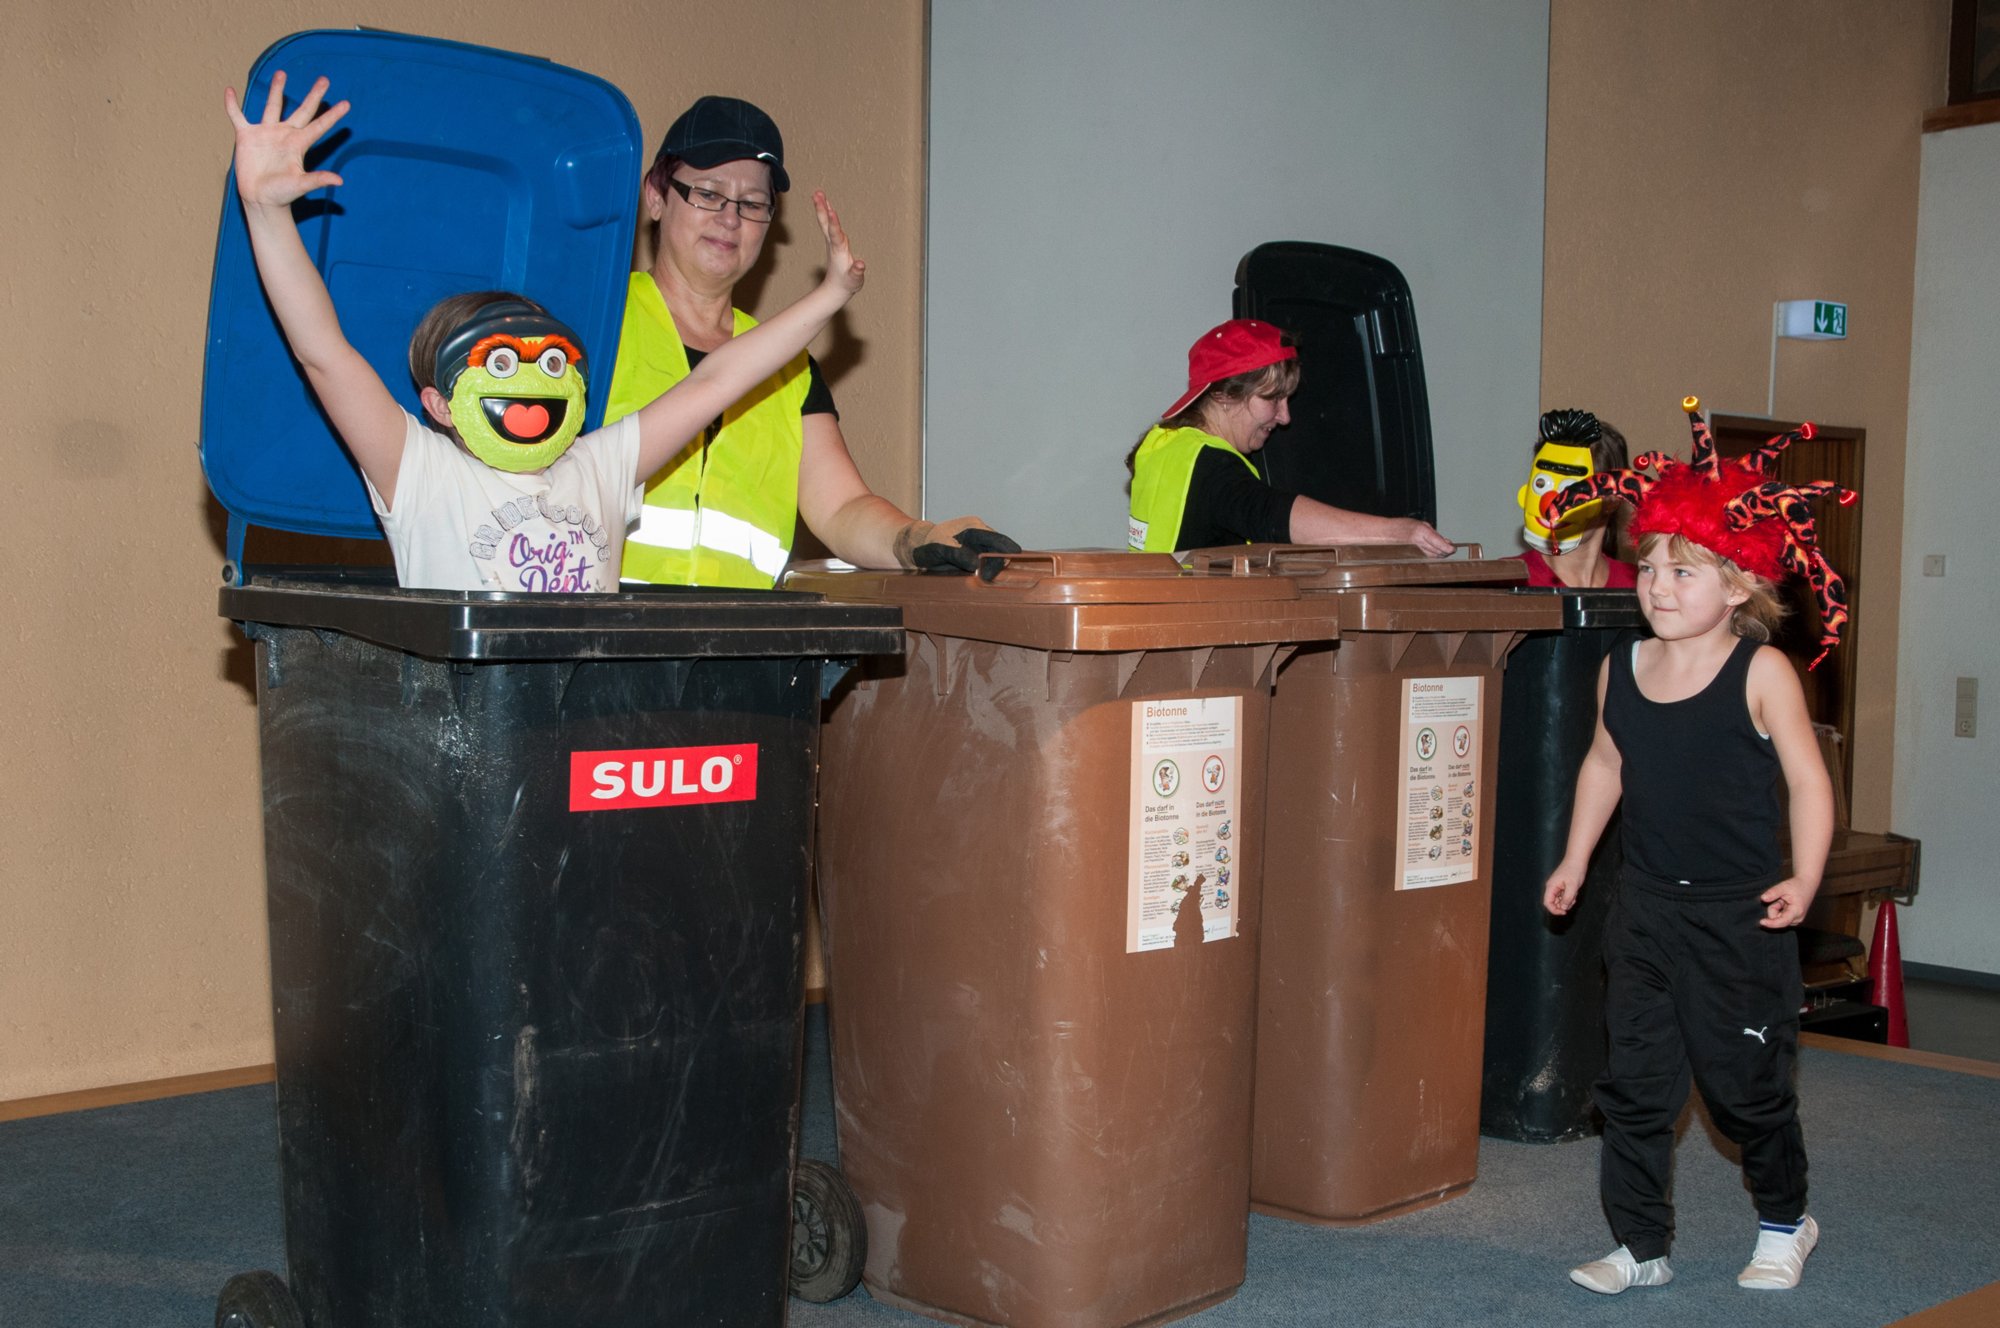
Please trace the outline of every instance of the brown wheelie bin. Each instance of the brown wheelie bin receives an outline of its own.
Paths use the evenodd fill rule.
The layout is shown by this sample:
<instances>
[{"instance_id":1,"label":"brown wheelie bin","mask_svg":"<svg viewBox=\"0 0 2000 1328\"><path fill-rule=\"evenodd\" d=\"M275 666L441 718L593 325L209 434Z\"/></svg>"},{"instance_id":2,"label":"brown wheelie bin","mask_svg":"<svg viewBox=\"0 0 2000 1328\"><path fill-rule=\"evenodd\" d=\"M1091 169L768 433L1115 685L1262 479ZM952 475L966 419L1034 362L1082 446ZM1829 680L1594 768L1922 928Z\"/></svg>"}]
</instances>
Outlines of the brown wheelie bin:
<instances>
[{"instance_id":1,"label":"brown wheelie bin","mask_svg":"<svg viewBox=\"0 0 2000 1328\"><path fill-rule=\"evenodd\" d=\"M833 696L824 736L819 864L841 1165L864 1210L869 1240L864 1281L877 1299L951 1322L1037 1328L1111 1328L1170 1320L1230 1297L1244 1277L1250 1179L1250 1125L1261 871L1253 828L1262 823L1271 675L1286 640L1334 631L1283 578L1188 575L1166 554L1012 554L994 579L822 571L794 573L787 587L903 607L909 659L893 669L860 668Z\"/></svg>"},{"instance_id":2,"label":"brown wheelie bin","mask_svg":"<svg viewBox=\"0 0 2000 1328\"><path fill-rule=\"evenodd\" d=\"M1197 567L1264 566L1331 611L1339 638L1298 648L1277 676L1264 844L1263 942L1257 1036L1252 1207L1274 1216L1329 1225L1360 1224L1436 1203L1469 1187L1477 1172L1497 749L1503 664L1522 633L1560 627L1560 607L1489 585L1521 579L1519 559L1424 559L1417 550L1391 546L1332 548L1255 546L1194 555Z\"/></svg>"}]
</instances>

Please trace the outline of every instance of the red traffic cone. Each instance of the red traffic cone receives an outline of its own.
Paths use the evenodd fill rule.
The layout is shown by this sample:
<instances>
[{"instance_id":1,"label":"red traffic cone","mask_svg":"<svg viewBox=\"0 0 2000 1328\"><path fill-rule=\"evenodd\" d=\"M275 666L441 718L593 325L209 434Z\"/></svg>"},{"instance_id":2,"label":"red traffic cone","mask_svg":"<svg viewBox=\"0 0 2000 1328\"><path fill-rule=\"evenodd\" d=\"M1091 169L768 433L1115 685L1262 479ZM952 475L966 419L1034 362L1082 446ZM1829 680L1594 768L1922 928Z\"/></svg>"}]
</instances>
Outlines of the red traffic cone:
<instances>
[{"instance_id":1,"label":"red traffic cone","mask_svg":"<svg viewBox=\"0 0 2000 1328\"><path fill-rule=\"evenodd\" d=\"M1869 951L1868 970L1872 1002L1887 1011L1887 1039L1889 1045L1904 1048L1909 1046L1901 962L1894 902L1885 900L1879 907L1874 939Z\"/></svg>"}]
</instances>

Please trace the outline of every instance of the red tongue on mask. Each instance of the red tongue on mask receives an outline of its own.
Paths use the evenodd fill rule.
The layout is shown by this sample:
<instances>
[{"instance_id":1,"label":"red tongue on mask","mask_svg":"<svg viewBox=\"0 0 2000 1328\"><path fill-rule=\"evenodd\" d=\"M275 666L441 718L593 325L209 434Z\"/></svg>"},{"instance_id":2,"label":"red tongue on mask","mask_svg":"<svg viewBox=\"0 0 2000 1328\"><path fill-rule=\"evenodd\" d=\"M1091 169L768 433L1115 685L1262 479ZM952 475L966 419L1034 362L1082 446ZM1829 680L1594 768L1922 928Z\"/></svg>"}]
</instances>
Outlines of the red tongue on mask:
<instances>
[{"instance_id":1,"label":"red tongue on mask","mask_svg":"<svg viewBox=\"0 0 2000 1328\"><path fill-rule=\"evenodd\" d=\"M513 436L523 438L536 438L547 431L549 420L549 412L545 406L516 403L507 407L503 416L503 426Z\"/></svg>"}]
</instances>

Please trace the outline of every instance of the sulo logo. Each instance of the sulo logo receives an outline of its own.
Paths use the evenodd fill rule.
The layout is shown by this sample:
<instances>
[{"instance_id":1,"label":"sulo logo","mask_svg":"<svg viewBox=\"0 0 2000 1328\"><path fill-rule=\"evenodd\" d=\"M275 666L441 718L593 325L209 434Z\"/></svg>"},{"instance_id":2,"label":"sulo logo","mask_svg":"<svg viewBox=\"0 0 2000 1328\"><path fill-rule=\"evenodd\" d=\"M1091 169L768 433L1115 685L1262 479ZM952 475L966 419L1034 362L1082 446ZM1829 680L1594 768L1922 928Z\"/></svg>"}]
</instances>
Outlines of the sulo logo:
<instances>
[{"instance_id":1,"label":"sulo logo","mask_svg":"<svg viewBox=\"0 0 2000 1328\"><path fill-rule=\"evenodd\" d=\"M675 806L756 800L757 744L571 752L569 809L573 812Z\"/></svg>"}]
</instances>

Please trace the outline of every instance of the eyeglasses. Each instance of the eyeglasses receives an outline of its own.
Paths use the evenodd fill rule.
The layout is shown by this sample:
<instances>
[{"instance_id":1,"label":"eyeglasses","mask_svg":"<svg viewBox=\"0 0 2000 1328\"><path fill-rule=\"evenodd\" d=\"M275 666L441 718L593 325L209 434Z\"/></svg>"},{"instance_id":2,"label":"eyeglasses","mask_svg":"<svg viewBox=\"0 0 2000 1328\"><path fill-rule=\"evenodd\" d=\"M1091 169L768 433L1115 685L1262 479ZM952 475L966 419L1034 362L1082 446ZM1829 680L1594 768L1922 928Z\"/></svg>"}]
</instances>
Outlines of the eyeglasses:
<instances>
[{"instance_id":1,"label":"eyeglasses","mask_svg":"<svg viewBox=\"0 0 2000 1328\"><path fill-rule=\"evenodd\" d=\"M721 212L733 205L742 221L757 223L769 223L774 219L777 209L775 202L746 199L734 199L715 191L692 185L679 179L670 178L665 182L694 208L710 212Z\"/></svg>"}]
</instances>

